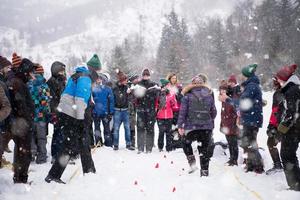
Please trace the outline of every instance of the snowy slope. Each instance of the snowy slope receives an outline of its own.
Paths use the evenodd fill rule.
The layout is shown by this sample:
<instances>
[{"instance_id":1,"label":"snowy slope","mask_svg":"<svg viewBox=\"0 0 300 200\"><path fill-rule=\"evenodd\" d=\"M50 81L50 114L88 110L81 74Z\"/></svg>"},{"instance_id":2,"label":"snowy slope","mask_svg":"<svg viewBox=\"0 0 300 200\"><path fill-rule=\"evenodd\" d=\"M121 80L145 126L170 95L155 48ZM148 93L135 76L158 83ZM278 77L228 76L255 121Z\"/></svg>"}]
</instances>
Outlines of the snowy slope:
<instances>
[{"instance_id":1,"label":"snowy slope","mask_svg":"<svg viewBox=\"0 0 300 200\"><path fill-rule=\"evenodd\" d=\"M78 160L75 166L68 166L62 178L68 185L62 185L53 183L49 184L45 183L44 179L50 168L50 163L42 165L31 164L29 178L33 183L31 186L25 185L14 185L12 182L12 172L6 169L0 169L0 200L16 200L20 199L25 200L42 200L46 199L57 200L106 199L161 199L165 200L170 199L185 199L190 200L195 199L208 199L212 200L216 199L245 200L268 200L272 199L277 200L295 200L300 198L300 193L286 190L287 186L283 172L272 176L258 175L254 173L244 173L241 164L237 167L225 167L224 164L228 159L220 147L216 147L215 152L210 164L210 176L206 178L200 178L198 171L191 175L187 174L188 164L181 149L171 153L159 152L156 148L152 154L141 154L139 155L134 152L125 150L124 134L121 134L120 143L121 149L116 152L109 148L98 148L93 153L93 157L97 170L97 174L82 175L80 161ZM271 109L271 93L264 93L264 99L268 100L268 104L264 109L264 126L260 131L258 139L260 146L266 149L266 136L265 132ZM225 140L224 136L219 132L220 112L218 113L214 135L215 141ZM265 161L266 169L272 167L272 161L267 151L261 151ZM239 163L242 163L242 154L240 148L240 156ZM220 103L217 101L217 109L220 111ZM11 160L11 154L4 155ZM300 154L300 150L298 150L298 157ZM154 167L158 164L158 168Z\"/></svg>"}]
</instances>

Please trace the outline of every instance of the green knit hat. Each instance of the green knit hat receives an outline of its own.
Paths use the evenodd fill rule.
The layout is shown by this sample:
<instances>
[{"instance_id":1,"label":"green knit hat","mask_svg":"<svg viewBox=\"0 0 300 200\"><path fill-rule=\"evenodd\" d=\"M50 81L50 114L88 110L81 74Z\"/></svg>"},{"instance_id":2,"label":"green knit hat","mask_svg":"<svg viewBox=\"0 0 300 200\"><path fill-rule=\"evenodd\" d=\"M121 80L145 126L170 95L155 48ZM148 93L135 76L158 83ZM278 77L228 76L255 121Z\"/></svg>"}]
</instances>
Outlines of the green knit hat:
<instances>
[{"instance_id":1,"label":"green knit hat","mask_svg":"<svg viewBox=\"0 0 300 200\"><path fill-rule=\"evenodd\" d=\"M97 54L94 54L92 58L87 62L87 66L89 66L95 69L96 70L100 70L102 66L99 58Z\"/></svg>"},{"instance_id":2,"label":"green knit hat","mask_svg":"<svg viewBox=\"0 0 300 200\"><path fill-rule=\"evenodd\" d=\"M163 87L167 85L169 82L169 80L165 79L160 79L160 82Z\"/></svg>"},{"instance_id":3,"label":"green knit hat","mask_svg":"<svg viewBox=\"0 0 300 200\"><path fill-rule=\"evenodd\" d=\"M253 75L254 75L255 72L257 67L257 64L253 64L249 65L245 67L243 67L242 72L242 73L244 76L249 78L250 77Z\"/></svg>"}]
</instances>

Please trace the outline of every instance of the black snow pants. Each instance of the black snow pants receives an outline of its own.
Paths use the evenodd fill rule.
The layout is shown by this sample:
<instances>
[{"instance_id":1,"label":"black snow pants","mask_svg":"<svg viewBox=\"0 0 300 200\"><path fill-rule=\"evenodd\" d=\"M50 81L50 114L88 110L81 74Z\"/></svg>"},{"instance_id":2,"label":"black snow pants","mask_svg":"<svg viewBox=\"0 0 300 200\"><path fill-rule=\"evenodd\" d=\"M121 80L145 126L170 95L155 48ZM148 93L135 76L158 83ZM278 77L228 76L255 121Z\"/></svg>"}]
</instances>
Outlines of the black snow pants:
<instances>
[{"instance_id":1,"label":"black snow pants","mask_svg":"<svg viewBox=\"0 0 300 200\"><path fill-rule=\"evenodd\" d=\"M62 132L64 136L63 147L62 151L59 154L58 159L56 159L49 172L49 175L54 178L60 179L70 159L71 158L76 156L80 154L81 161L83 173L88 173L90 172L95 173L96 171L92 158L90 146L90 141L88 133L83 129L85 128L84 124L84 120L78 120L69 116L65 114L61 114L62 123L63 125Z\"/></svg>"}]
</instances>

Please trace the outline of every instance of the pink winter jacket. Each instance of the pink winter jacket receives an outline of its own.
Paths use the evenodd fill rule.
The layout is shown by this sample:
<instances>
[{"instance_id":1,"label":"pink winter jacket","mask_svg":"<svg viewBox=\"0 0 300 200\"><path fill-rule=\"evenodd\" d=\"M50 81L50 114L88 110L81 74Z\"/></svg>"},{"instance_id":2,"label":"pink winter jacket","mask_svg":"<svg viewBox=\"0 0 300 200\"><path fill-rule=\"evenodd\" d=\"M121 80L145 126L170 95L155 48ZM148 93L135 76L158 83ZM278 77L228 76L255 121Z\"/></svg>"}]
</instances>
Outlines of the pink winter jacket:
<instances>
[{"instance_id":1,"label":"pink winter jacket","mask_svg":"<svg viewBox=\"0 0 300 200\"><path fill-rule=\"evenodd\" d=\"M156 119L172 119L173 117L173 112L179 111L179 108L175 95L169 94L167 94L166 99L166 104L165 108L158 110L159 107L159 97L156 101L156 104L155 104L157 111L158 109L157 115Z\"/></svg>"}]
</instances>

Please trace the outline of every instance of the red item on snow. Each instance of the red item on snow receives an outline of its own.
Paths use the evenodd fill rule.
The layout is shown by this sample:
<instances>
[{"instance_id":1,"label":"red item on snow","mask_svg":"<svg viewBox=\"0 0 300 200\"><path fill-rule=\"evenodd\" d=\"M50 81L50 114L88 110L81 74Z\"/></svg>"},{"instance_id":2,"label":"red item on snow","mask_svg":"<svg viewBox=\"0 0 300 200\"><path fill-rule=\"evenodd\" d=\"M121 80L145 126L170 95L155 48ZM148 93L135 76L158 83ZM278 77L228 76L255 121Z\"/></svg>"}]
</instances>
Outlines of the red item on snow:
<instances>
[{"instance_id":1,"label":"red item on snow","mask_svg":"<svg viewBox=\"0 0 300 200\"><path fill-rule=\"evenodd\" d=\"M283 81L287 81L295 72L297 68L297 65L295 64L289 66L285 66L280 69L279 70L276 74L276 77L281 80Z\"/></svg>"},{"instance_id":2,"label":"red item on snow","mask_svg":"<svg viewBox=\"0 0 300 200\"><path fill-rule=\"evenodd\" d=\"M158 162L155 166L155 168L159 168L159 164Z\"/></svg>"},{"instance_id":3,"label":"red item on snow","mask_svg":"<svg viewBox=\"0 0 300 200\"><path fill-rule=\"evenodd\" d=\"M175 192L176 191L176 187L173 187L172 192Z\"/></svg>"},{"instance_id":4,"label":"red item on snow","mask_svg":"<svg viewBox=\"0 0 300 200\"><path fill-rule=\"evenodd\" d=\"M138 182L136 181L135 180L134 185L138 185Z\"/></svg>"}]
</instances>

